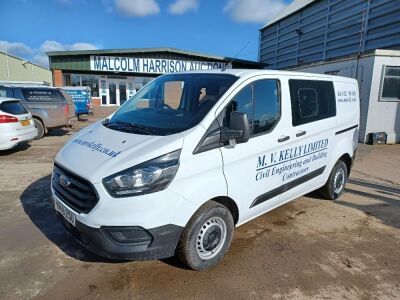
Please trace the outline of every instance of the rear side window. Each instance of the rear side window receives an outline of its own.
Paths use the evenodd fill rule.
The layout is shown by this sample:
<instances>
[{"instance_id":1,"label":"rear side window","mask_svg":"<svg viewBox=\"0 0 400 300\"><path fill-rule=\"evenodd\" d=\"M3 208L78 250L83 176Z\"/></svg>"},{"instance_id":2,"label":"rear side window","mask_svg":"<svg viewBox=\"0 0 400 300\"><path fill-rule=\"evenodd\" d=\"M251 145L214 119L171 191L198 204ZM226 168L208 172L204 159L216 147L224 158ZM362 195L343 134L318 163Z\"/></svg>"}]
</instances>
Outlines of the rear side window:
<instances>
[{"instance_id":1,"label":"rear side window","mask_svg":"<svg viewBox=\"0 0 400 300\"><path fill-rule=\"evenodd\" d=\"M0 104L0 110L3 112L10 113L8 114L19 115L26 114L29 112L17 101L9 101L1 103Z\"/></svg>"},{"instance_id":2,"label":"rear side window","mask_svg":"<svg viewBox=\"0 0 400 300\"><path fill-rule=\"evenodd\" d=\"M12 90L10 88L6 87L0 86L0 97L4 97L14 98L16 97L13 97Z\"/></svg>"},{"instance_id":3,"label":"rear side window","mask_svg":"<svg viewBox=\"0 0 400 300\"><path fill-rule=\"evenodd\" d=\"M324 119L332 117L336 115L336 104L333 83L329 81L299 80L289 80L289 84L292 108L292 122L293 126L296 126Z\"/></svg>"},{"instance_id":4,"label":"rear side window","mask_svg":"<svg viewBox=\"0 0 400 300\"><path fill-rule=\"evenodd\" d=\"M21 91L24 97L27 101L34 102L65 102L65 100L60 91L56 89L51 89L31 88L21 88Z\"/></svg>"}]
</instances>

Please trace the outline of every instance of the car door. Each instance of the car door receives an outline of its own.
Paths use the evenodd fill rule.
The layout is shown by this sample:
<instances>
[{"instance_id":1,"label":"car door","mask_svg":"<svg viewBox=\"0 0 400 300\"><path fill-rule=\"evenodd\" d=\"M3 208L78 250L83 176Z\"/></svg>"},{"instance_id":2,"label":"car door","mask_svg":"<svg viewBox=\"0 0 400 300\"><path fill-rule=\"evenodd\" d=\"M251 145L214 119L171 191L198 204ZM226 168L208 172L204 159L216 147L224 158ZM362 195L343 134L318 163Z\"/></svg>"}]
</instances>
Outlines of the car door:
<instances>
[{"instance_id":1,"label":"car door","mask_svg":"<svg viewBox=\"0 0 400 300\"><path fill-rule=\"evenodd\" d=\"M281 172L279 164L280 152L291 141L288 137L290 129L288 125L290 121L290 103L284 100L288 99L287 89L282 89L282 83L279 79L262 76L243 83L228 101L229 102L221 113L224 114L223 126L229 126L229 115L232 110L246 113L249 121L251 137L248 142L242 144L228 145L220 148L223 156L224 170L228 188L228 196L235 200L239 207L239 224L244 222L278 205L280 196Z\"/></svg>"},{"instance_id":2,"label":"car door","mask_svg":"<svg viewBox=\"0 0 400 300\"><path fill-rule=\"evenodd\" d=\"M291 113L290 131L289 132L290 138L289 148L284 152L285 159L289 160L290 164L295 166L282 175L282 185L285 191L281 196L282 203L298 197L314 190L323 184L326 173L330 172L328 166L331 158L336 125L336 107L333 83L329 80L304 78L299 77L287 79L290 93Z\"/></svg>"}]
</instances>

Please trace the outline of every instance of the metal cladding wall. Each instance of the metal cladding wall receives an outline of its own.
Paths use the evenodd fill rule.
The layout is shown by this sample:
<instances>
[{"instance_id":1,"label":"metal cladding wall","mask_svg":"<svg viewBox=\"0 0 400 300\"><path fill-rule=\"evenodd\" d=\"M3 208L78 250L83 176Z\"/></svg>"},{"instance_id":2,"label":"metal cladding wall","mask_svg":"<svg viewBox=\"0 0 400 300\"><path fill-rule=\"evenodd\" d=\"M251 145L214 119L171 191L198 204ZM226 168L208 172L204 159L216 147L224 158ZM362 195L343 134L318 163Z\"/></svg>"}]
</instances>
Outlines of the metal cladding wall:
<instances>
[{"instance_id":1,"label":"metal cladding wall","mask_svg":"<svg viewBox=\"0 0 400 300\"><path fill-rule=\"evenodd\" d=\"M400 49L400 0L318 0L293 14L262 29L260 39L260 63L268 63L268 68L279 69L291 67L320 61L331 60L338 57L360 54L376 49Z\"/></svg>"}]
</instances>

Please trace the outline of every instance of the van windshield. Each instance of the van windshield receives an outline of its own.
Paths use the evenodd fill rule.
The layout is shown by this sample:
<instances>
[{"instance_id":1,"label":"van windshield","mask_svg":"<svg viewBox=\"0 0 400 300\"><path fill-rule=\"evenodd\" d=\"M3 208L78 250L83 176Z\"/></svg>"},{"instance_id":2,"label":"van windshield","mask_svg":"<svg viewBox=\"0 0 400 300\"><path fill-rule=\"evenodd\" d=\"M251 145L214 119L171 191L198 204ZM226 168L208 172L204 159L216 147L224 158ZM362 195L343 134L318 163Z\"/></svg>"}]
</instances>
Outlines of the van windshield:
<instances>
[{"instance_id":1,"label":"van windshield","mask_svg":"<svg viewBox=\"0 0 400 300\"><path fill-rule=\"evenodd\" d=\"M232 85L239 78L235 76L227 74L169 74L157 78L147 85L121 106L111 118L104 121L103 125L111 129L122 131L142 134L163 135L167 135L177 133L191 128L200 122L221 97Z\"/></svg>"}]
</instances>

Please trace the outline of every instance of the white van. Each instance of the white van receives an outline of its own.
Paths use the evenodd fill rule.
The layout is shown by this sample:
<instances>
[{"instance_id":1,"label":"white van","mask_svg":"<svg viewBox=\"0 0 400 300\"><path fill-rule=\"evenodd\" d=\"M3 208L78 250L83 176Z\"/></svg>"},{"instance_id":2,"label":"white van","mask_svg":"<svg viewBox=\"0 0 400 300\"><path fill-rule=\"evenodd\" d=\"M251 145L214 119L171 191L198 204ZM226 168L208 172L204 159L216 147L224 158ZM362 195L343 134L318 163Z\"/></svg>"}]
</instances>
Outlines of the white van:
<instances>
[{"instance_id":1,"label":"white van","mask_svg":"<svg viewBox=\"0 0 400 300\"><path fill-rule=\"evenodd\" d=\"M91 125L76 134L56 156L51 187L56 211L62 222L81 243L91 251L108 258L136 260L165 258L176 255L191 268L198 270L210 267L220 261L229 248L235 228L277 207L319 188L326 198L335 199L342 194L353 162L357 145L359 117L359 93L356 79L323 75L265 70L216 70L163 75L150 82L108 118Z\"/></svg>"}]
</instances>

